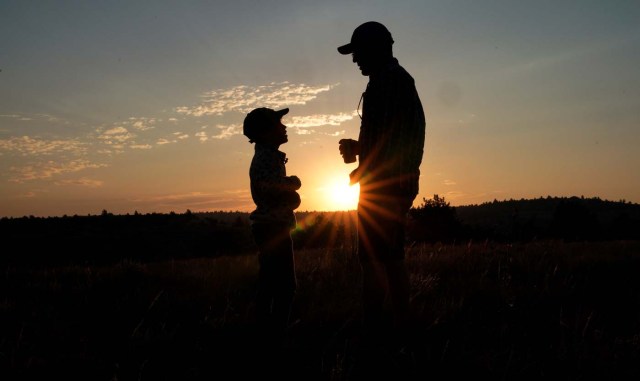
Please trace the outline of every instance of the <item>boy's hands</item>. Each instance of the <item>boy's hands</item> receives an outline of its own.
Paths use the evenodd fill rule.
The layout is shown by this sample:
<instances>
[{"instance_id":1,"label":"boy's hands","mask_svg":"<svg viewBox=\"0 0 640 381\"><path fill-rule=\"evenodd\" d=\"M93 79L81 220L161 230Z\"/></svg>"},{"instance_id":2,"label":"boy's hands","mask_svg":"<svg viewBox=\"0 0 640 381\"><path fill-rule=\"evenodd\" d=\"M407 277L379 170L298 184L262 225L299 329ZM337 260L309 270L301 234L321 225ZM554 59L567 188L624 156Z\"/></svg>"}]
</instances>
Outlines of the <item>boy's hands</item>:
<instances>
[{"instance_id":1,"label":"boy's hands","mask_svg":"<svg viewBox=\"0 0 640 381\"><path fill-rule=\"evenodd\" d=\"M301 203L301 199L299 195L296 191L287 191L281 194L283 203L292 210L293 210L297 209L300 205Z\"/></svg>"},{"instance_id":2,"label":"boy's hands","mask_svg":"<svg viewBox=\"0 0 640 381\"><path fill-rule=\"evenodd\" d=\"M293 187L294 190L296 190L300 188L301 187L301 183L300 179L296 176L295 175L293 176L289 176L289 178Z\"/></svg>"}]
</instances>

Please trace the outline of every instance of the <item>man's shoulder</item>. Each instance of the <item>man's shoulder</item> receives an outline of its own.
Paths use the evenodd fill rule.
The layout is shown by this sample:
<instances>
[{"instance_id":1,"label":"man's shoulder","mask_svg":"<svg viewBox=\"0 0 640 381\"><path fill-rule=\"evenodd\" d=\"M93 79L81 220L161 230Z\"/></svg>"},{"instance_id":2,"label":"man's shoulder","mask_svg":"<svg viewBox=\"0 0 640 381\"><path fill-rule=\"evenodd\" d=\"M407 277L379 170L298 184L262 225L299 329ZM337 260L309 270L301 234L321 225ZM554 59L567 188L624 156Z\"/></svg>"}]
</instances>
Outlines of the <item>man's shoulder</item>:
<instances>
[{"instance_id":1,"label":"man's shoulder","mask_svg":"<svg viewBox=\"0 0 640 381\"><path fill-rule=\"evenodd\" d=\"M408 71L402 66L398 64L393 67L390 72L391 77L395 80L398 81L413 84L415 83L414 79Z\"/></svg>"}]
</instances>

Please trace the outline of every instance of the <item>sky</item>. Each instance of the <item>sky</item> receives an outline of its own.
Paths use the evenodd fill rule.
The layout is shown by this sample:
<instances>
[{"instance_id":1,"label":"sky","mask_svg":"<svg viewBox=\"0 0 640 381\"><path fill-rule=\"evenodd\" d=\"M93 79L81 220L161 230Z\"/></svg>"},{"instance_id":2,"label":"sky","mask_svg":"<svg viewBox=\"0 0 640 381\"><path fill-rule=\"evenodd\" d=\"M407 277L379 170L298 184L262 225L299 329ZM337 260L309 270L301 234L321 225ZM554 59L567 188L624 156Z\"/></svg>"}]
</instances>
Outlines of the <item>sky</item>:
<instances>
[{"instance_id":1,"label":"sky","mask_svg":"<svg viewBox=\"0 0 640 381\"><path fill-rule=\"evenodd\" d=\"M287 173L302 179L300 211L354 209L358 188L348 186L348 174L357 164L343 164L337 140L358 137L359 119L355 109L367 82L349 56L341 56L335 48L349 41L354 28L371 19L386 24L394 39L394 55L415 80L427 119L425 152L421 166L420 191L414 206L438 193L453 205L479 204L486 201L554 196L582 196L640 203L640 1L594 1L400 1L14 1L0 0L0 216L49 216L98 214L104 209L116 214L182 211L252 211L248 171L254 147L242 133L243 116L254 107L291 108L282 121L288 126L289 142L279 148L288 155Z\"/></svg>"}]
</instances>

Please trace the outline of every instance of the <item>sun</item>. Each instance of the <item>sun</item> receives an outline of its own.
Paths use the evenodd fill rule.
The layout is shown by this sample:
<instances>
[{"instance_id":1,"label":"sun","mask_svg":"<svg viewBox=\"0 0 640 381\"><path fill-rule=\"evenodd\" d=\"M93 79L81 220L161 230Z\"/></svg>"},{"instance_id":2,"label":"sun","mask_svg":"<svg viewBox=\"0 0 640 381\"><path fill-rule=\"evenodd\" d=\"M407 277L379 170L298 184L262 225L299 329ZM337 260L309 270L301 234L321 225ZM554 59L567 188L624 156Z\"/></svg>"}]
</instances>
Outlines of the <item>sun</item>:
<instances>
[{"instance_id":1,"label":"sun","mask_svg":"<svg viewBox=\"0 0 640 381\"><path fill-rule=\"evenodd\" d=\"M324 195L324 202L329 210L355 210L357 206L359 194L359 184L349 185L349 179L348 178L334 179L327 184L327 186L322 188Z\"/></svg>"}]
</instances>

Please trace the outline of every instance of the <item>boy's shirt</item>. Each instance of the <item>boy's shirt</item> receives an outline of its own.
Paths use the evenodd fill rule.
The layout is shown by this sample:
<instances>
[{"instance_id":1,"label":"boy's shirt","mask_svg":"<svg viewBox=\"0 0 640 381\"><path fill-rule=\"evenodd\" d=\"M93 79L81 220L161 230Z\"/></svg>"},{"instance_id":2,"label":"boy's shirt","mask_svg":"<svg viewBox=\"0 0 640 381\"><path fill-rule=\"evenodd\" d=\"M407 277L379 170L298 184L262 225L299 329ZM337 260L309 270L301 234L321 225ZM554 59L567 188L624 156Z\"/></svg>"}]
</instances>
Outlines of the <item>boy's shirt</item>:
<instances>
[{"instance_id":1,"label":"boy's shirt","mask_svg":"<svg viewBox=\"0 0 640 381\"><path fill-rule=\"evenodd\" d=\"M300 181L294 177L287 177L285 165L287 161L286 154L274 148L257 143L255 147L255 153L250 166L250 184L252 197L257 208L250 215L250 220L254 223L280 223L287 224L293 228L296 224L295 216L293 210L299 206L300 201L299 197L295 191L300 188Z\"/></svg>"}]
</instances>

